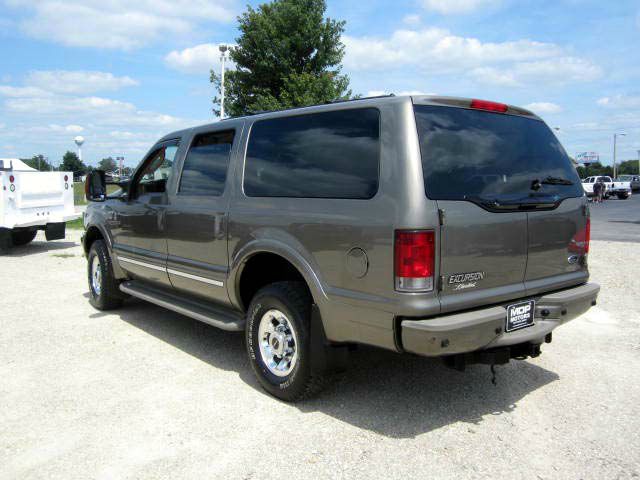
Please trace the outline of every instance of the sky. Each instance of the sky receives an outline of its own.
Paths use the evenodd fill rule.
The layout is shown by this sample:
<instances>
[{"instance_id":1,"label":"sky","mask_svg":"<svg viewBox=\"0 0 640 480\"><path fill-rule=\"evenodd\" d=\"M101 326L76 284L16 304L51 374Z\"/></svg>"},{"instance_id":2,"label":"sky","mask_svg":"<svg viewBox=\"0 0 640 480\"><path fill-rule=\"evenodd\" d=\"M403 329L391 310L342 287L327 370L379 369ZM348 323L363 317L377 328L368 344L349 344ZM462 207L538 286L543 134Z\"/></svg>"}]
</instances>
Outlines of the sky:
<instances>
[{"instance_id":1,"label":"sky","mask_svg":"<svg viewBox=\"0 0 640 480\"><path fill-rule=\"evenodd\" d=\"M636 0L365 0L327 0L327 16L345 21L343 72L349 75L353 92L368 96L384 93L453 95L506 102L531 109L553 127L569 154L595 150L606 165L612 162L613 133L627 133L618 138L618 161L638 158L640 147L640 1ZM124 156L126 165L136 165L158 138L176 129L217 121L211 110L214 91L209 81L209 69L220 70L218 44L233 43L238 34L236 17L247 8L243 0L0 0L0 157L28 157L43 153L56 166L66 150L75 150L74 136L84 136L83 159L93 165L106 156Z\"/></svg>"}]
</instances>

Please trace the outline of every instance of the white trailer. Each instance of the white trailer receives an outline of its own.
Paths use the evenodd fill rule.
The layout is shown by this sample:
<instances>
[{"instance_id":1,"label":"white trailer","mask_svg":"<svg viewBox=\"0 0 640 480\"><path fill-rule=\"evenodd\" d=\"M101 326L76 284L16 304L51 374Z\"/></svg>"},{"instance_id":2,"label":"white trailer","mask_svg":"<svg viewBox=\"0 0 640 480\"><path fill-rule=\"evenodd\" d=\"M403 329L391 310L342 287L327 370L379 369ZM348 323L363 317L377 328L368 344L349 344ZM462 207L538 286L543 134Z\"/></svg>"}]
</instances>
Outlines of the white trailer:
<instances>
[{"instance_id":1,"label":"white trailer","mask_svg":"<svg viewBox=\"0 0 640 480\"><path fill-rule=\"evenodd\" d=\"M5 251L13 245L23 245L33 241L38 230L44 230L47 241L65 238L65 222L79 217L74 208L73 177L72 172L40 172L28 166L18 159L0 159L0 252Z\"/></svg>"}]
</instances>

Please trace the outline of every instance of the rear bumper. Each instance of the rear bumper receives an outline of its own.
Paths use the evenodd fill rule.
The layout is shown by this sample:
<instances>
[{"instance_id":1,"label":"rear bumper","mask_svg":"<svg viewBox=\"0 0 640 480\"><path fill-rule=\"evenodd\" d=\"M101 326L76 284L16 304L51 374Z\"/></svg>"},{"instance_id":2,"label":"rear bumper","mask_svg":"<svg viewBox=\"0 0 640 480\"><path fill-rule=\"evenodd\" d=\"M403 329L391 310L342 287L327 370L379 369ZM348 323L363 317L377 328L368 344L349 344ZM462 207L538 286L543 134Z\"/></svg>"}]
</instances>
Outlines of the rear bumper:
<instances>
[{"instance_id":1,"label":"rear bumper","mask_svg":"<svg viewBox=\"0 0 640 480\"><path fill-rule=\"evenodd\" d=\"M401 320L400 325L400 337L404 351L432 357L449 355L525 343L541 344L550 332L560 325L573 319L587 311L591 306L595 305L600 286L594 282L536 297L535 324L527 328L511 332L505 333L506 309L502 306L493 307L421 320Z\"/></svg>"}]
</instances>

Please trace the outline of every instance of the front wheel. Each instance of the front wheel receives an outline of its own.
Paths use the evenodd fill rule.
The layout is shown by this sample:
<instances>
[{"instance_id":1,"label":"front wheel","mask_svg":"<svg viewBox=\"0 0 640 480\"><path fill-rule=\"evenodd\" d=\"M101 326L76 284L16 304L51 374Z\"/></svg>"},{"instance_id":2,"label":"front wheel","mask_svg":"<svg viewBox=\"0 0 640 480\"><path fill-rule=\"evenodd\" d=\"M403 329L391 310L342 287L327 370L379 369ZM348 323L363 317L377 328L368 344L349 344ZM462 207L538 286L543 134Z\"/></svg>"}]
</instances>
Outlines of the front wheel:
<instances>
[{"instance_id":1,"label":"front wheel","mask_svg":"<svg viewBox=\"0 0 640 480\"><path fill-rule=\"evenodd\" d=\"M105 243L101 240L96 240L92 245L88 257L88 266L89 300L91 305L100 310L108 310L117 308L121 306L123 299L123 294L120 293L117 282L113 274L112 261Z\"/></svg>"},{"instance_id":2,"label":"front wheel","mask_svg":"<svg viewBox=\"0 0 640 480\"><path fill-rule=\"evenodd\" d=\"M260 383L265 390L276 397L286 401L296 401L311 397L323 388L326 376L311 372L311 338L310 334L311 298L304 284L297 282L284 281L271 284L259 290L251 301L247 315L246 338L247 353L253 369Z\"/></svg>"},{"instance_id":3,"label":"front wheel","mask_svg":"<svg viewBox=\"0 0 640 480\"><path fill-rule=\"evenodd\" d=\"M622 194L617 194L618 199L623 200L630 198L628 193L620 193Z\"/></svg>"},{"instance_id":4,"label":"front wheel","mask_svg":"<svg viewBox=\"0 0 640 480\"><path fill-rule=\"evenodd\" d=\"M15 230L11 232L11 238L13 246L22 246L27 244L34 240L36 236L37 232L36 230Z\"/></svg>"}]
</instances>

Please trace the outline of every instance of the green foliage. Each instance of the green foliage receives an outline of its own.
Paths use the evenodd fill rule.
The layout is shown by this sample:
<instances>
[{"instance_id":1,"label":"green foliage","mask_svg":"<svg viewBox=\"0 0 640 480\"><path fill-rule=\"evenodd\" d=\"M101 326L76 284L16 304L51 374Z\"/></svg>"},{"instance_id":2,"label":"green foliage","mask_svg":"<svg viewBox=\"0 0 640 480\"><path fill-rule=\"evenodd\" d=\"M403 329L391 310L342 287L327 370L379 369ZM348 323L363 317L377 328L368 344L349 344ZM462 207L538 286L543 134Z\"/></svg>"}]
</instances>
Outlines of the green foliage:
<instances>
[{"instance_id":1,"label":"green foliage","mask_svg":"<svg viewBox=\"0 0 640 480\"><path fill-rule=\"evenodd\" d=\"M106 157L108 158L103 158L99 163L97 168L106 172L110 172L115 170L118 168L117 165L116 161L111 157Z\"/></svg>"},{"instance_id":2,"label":"green foliage","mask_svg":"<svg viewBox=\"0 0 640 480\"><path fill-rule=\"evenodd\" d=\"M238 46L229 53L237 69L225 72L225 112L232 117L263 111L303 106L350 98L349 77L340 74L344 48L340 40L346 22L324 18L326 4L324 0L275 0L271 3L263 4L254 9L250 7L238 18L241 35L236 40ZM220 77L212 71L210 79L220 93ZM220 99L217 95L213 100L215 113L219 115Z\"/></svg>"},{"instance_id":3,"label":"green foliage","mask_svg":"<svg viewBox=\"0 0 640 480\"><path fill-rule=\"evenodd\" d=\"M604 166L599 162L595 162L586 167L581 166L577 167L577 171L581 179L591 176L598 176L600 175L613 177L613 167L608 165ZM617 175L630 174L638 174L638 160L627 160L617 164Z\"/></svg>"},{"instance_id":4,"label":"green foliage","mask_svg":"<svg viewBox=\"0 0 640 480\"><path fill-rule=\"evenodd\" d=\"M43 155L35 155L30 159L21 159L24 163L33 168L40 171L49 171L54 170L52 166Z\"/></svg>"},{"instance_id":5,"label":"green foliage","mask_svg":"<svg viewBox=\"0 0 640 480\"><path fill-rule=\"evenodd\" d=\"M83 162L79 159L76 153L71 151L67 151L63 156L62 163L60 167L60 171L70 171L74 173L74 174L86 172L87 168Z\"/></svg>"},{"instance_id":6,"label":"green foliage","mask_svg":"<svg viewBox=\"0 0 640 480\"><path fill-rule=\"evenodd\" d=\"M630 160L622 161L618 166L617 171L619 175L626 174L632 174L639 175L639 162L636 158L635 160Z\"/></svg>"}]
</instances>

